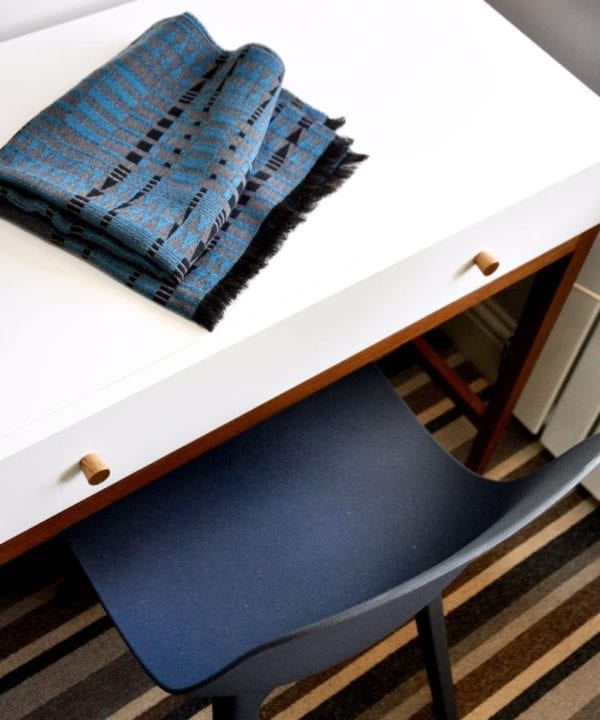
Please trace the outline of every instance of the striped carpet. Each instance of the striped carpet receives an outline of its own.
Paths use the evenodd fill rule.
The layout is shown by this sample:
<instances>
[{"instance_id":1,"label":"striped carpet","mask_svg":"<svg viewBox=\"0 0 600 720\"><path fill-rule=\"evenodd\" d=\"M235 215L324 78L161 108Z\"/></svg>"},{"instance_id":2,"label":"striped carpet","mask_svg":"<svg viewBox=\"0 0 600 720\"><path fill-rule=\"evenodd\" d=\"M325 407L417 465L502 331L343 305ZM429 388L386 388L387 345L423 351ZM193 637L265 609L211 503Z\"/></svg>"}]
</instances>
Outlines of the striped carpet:
<instances>
[{"instance_id":1,"label":"striped carpet","mask_svg":"<svg viewBox=\"0 0 600 720\"><path fill-rule=\"evenodd\" d=\"M600 509L585 491L578 489L527 529L471 566L445 593L445 606L460 716L469 720L591 720L600 718ZM0 569L0 720L210 720L211 712L204 702L171 697L152 685L127 650L60 541L54 541ZM325 673L275 691L263 706L261 718L282 720L425 720L432 717L431 702L412 621L365 653ZM464 458L475 429L409 357L399 371L396 358L393 382L431 432L460 458ZM494 459L488 476L499 479L519 476L548 460L540 445L515 423L508 431ZM448 350L448 359L476 391L485 393L486 383L458 353Z\"/></svg>"}]
</instances>

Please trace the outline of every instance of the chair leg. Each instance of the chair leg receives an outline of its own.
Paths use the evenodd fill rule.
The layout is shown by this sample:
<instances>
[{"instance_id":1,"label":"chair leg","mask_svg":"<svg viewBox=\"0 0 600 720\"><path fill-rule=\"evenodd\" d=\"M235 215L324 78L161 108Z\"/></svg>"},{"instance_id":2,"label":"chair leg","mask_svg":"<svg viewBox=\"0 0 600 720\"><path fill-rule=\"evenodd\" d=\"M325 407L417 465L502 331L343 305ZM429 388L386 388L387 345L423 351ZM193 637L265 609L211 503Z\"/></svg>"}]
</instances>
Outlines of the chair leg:
<instances>
[{"instance_id":1,"label":"chair leg","mask_svg":"<svg viewBox=\"0 0 600 720\"><path fill-rule=\"evenodd\" d=\"M446 629L441 596L438 596L427 606L416 615L416 620L428 678L432 692L434 714L437 720L458 720L453 682L447 640Z\"/></svg>"},{"instance_id":2,"label":"chair leg","mask_svg":"<svg viewBox=\"0 0 600 720\"><path fill-rule=\"evenodd\" d=\"M212 704L213 720L258 720L261 705L267 693L262 693L259 695L244 695L228 697L218 697L212 699Z\"/></svg>"}]
</instances>

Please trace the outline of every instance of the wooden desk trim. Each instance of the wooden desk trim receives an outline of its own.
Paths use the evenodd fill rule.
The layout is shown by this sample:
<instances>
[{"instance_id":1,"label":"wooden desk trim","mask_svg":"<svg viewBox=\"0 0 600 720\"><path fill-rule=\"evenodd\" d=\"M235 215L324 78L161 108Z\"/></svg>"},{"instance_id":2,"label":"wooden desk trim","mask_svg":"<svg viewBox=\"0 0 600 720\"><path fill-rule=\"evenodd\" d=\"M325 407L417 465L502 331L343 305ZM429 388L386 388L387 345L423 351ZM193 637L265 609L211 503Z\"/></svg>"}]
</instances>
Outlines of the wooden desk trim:
<instances>
[{"instance_id":1,"label":"wooden desk trim","mask_svg":"<svg viewBox=\"0 0 600 720\"><path fill-rule=\"evenodd\" d=\"M591 228L501 277L370 346L325 371L260 405L248 412L167 455L86 499L70 507L0 545L0 564L5 563L56 535L75 523L129 494L291 405L363 366L380 358L484 300L521 280L570 256L574 260L568 262L569 276L561 286L561 295L552 306L554 314L545 321L545 337L548 334L576 277L576 271L582 264L599 228ZM530 372L535 359L532 354L527 366ZM513 405L519 395L515 392L510 399ZM542 343L536 343L537 355L541 351ZM526 377L519 384L518 393L525 383Z\"/></svg>"},{"instance_id":2,"label":"wooden desk trim","mask_svg":"<svg viewBox=\"0 0 600 720\"><path fill-rule=\"evenodd\" d=\"M500 366L492 397L488 403L466 462L467 466L478 472L482 472L488 464L538 358L568 296L597 235L598 228L594 227L580 235L576 250L571 254L543 268L536 276L510 344Z\"/></svg>"}]
</instances>

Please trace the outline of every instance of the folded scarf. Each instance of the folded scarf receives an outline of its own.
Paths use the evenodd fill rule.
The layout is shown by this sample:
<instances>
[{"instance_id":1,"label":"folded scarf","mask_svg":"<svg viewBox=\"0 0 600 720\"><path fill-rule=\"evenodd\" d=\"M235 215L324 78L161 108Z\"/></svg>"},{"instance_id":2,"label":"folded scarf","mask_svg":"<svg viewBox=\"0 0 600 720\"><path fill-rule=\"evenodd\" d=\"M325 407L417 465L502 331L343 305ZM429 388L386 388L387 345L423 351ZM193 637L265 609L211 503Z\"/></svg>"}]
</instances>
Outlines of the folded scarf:
<instances>
[{"instance_id":1,"label":"folded scarf","mask_svg":"<svg viewBox=\"0 0 600 720\"><path fill-rule=\"evenodd\" d=\"M331 119L282 88L283 65L276 53L253 43L230 53L219 48L193 16L188 13L158 22L131 45L35 117L0 150L0 213L89 261L142 294L212 330L228 304L277 249L287 234L322 196L336 189L363 157L350 151L351 141L335 134L342 121Z\"/></svg>"}]
</instances>

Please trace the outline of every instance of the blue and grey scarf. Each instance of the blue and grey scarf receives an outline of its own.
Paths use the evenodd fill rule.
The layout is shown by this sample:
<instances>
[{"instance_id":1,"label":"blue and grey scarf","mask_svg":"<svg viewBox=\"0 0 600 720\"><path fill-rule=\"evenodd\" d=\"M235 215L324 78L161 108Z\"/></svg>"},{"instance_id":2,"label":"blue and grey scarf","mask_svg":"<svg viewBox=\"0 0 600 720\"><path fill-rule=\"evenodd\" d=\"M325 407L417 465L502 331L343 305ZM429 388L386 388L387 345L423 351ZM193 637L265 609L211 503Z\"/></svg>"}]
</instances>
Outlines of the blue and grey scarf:
<instances>
[{"instance_id":1,"label":"blue and grey scarf","mask_svg":"<svg viewBox=\"0 0 600 720\"><path fill-rule=\"evenodd\" d=\"M341 122L331 119L282 88L283 63L271 50L253 43L230 53L219 48L192 14L186 14L158 22L130 46L35 117L0 150L0 213L84 258L146 296L212 330L228 304L277 249L284 238L321 197L335 189L363 157L349 151L350 141L335 134Z\"/></svg>"}]
</instances>

